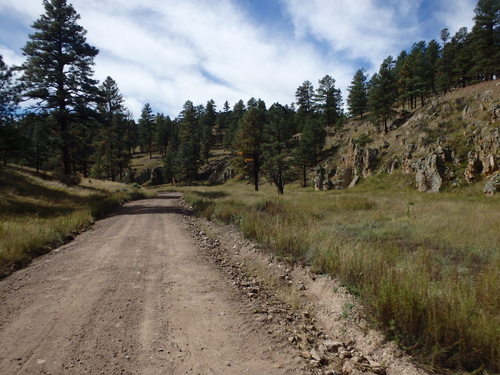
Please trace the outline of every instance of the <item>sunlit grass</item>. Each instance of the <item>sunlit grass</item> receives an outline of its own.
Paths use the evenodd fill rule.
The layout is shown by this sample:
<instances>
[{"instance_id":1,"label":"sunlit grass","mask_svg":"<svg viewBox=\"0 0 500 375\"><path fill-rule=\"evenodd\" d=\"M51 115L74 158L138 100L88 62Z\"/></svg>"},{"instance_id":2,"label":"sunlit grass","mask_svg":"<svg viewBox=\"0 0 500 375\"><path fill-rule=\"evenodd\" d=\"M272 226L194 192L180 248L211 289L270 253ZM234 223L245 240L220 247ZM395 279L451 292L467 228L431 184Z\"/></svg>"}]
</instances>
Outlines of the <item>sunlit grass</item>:
<instances>
[{"instance_id":1,"label":"sunlit grass","mask_svg":"<svg viewBox=\"0 0 500 375\"><path fill-rule=\"evenodd\" d=\"M287 186L284 197L278 197L273 187L264 184L259 192L254 192L251 185L233 182L218 186L181 188L185 193L185 197L201 215L237 225L247 237L257 240L269 248L278 256L311 265L316 272L330 274L338 278L359 295L369 313L386 331L389 336L435 365L472 370L483 367L497 372L500 368L498 361L500 344L500 235L500 200L498 196L484 197L475 186L453 193L425 194L410 189L407 175L383 176L366 181L354 189L343 191L313 192L311 188L303 189L296 186Z\"/></svg>"},{"instance_id":2,"label":"sunlit grass","mask_svg":"<svg viewBox=\"0 0 500 375\"><path fill-rule=\"evenodd\" d=\"M152 194L136 186L112 182L84 179L79 186L68 187L54 180L44 180L34 175L30 170L13 166L6 168L0 168L0 276L7 275L13 270L29 262L34 256L47 252L50 248L63 244L72 232L83 230L96 219L101 217L116 208L125 201L148 196Z\"/></svg>"}]
</instances>

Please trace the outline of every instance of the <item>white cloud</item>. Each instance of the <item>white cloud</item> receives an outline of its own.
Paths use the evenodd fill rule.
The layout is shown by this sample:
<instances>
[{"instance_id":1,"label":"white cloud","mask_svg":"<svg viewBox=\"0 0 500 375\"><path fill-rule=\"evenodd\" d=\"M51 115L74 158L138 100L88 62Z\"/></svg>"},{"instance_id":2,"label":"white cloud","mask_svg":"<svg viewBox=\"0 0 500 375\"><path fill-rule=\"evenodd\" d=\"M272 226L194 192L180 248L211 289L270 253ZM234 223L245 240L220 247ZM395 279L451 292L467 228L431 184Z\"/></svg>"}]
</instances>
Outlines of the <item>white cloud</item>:
<instances>
[{"instance_id":1,"label":"white cloud","mask_svg":"<svg viewBox=\"0 0 500 375\"><path fill-rule=\"evenodd\" d=\"M142 1L134 0L125 2L115 0L106 2L104 8L98 1L87 1L76 7L82 16L82 23L88 31L89 41L101 49L101 53L96 60L96 74L101 79L110 74L116 81L127 98L127 103L137 116L137 103L151 101L155 110L164 111L175 116L180 110L185 100L189 99L197 103L204 103L212 97L220 107L226 99L233 103L240 99L246 100L253 96L263 98L269 105L276 101L287 103L293 101L296 87L306 79L315 80L333 70L333 61L324 61L316 51L305 43L292 40L278 40L267 34L265 30L249 23L245 14L230 1L221 1L214 3L194 0L178 2L167 2L154 0Z\"/></svg>"},{"instance_id":2,"label":"white cloud","mask_svg":"<svg viewBox=\"0 0 500 375\"><path fill-rule=\"evenodd\" d=\"M373 65L367 68L377 67L385 57L390 54L394 55L414 41L414 37L418 30L417 10L422 0L408 1L389 1L383 2L372 0L337 0L333 1L321 0L304 1L300 0L282 0L292 18L297 35L303 37L310 35L319 40L326 41L335 52L341 52L351 59L366 59Z\"/></svg>"},{"instance_id":3,"label":"white cloud","mask_svg":"<svg viewBox=\"0 0 500 375\"><path fill-rule=\"evenodd\" d=\"M212 97L220 107L227 98L232 105L239 99L248 100L251 96L260 97L270 105L275 101L289 103L293 101L296 87L306 79L315 81L325 74L333 74L335 61L324 60L316 50L305 42L299 42L293 39L278 39L263 29L250 23L246 14L230 0L212 2L201 0L169 1L148 0L72 0L81 17L80 23L88 30L88 41L102 51L96 59L96 77L102 81L108 74L116 80L134 114L139 115L141 103L151 102L155 110L165 112L175 116L180 110L185 100L189 99L197 103L204 103ZM30 0L21 6L18 0L0 0L0 10L22 12L28 18L36 19L41 12L40 1ZM340 76L351 77L350 68L337 65L335 69Z\"/></svg>"},{"instance_id":4,"label":"white cloud","mask_svg":"<svg viewBox=\"0 0 500 375\"><path fill-rule=\"evenodd\" d=\"M467 27L470 32L474 23L473 19L474 15L474 9L477 2L476 0L446 0L441 3L441 8L437 13L436 17L443 26L442 28L448 28L452 37L461 27Z\"/></svg>"},{"instance_id":5,"label":"white cloud","mask_svg":"<svg viewBox=\"0 0 500 375\"><path fill-rule=\"evenodd\" d=\"M24 57L19 53L1 44L0 45L0 54L3 58L4 61L8 66L19 65L24 61Z\"/></svg>"}]
</instances>

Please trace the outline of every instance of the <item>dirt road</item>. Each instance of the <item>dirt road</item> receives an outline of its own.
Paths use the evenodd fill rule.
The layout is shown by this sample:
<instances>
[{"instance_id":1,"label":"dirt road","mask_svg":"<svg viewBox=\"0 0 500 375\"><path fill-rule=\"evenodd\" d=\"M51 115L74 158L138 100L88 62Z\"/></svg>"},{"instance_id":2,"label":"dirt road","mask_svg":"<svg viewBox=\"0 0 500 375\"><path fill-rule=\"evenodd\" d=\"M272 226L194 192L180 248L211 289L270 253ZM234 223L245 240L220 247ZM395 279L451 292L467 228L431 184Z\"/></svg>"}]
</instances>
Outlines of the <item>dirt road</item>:
<instances>
[{"instance_id":1,"label":"dirt road","mask_svg":"<svg viewBox=\"0 0 500 375\"><path fill-rule=\"evenodd\" d=\"M78 236L76 240L36 260L28 267L0 282L0 374L277 374L304 373L293 351L270 336L265 327L256 323L248 306L232 289L229 282L203 255L186 229L176 204L177 195L165 194L155 199L131 202L113 215L97 223L93 229Z\"/></svg>"}]
</instances>

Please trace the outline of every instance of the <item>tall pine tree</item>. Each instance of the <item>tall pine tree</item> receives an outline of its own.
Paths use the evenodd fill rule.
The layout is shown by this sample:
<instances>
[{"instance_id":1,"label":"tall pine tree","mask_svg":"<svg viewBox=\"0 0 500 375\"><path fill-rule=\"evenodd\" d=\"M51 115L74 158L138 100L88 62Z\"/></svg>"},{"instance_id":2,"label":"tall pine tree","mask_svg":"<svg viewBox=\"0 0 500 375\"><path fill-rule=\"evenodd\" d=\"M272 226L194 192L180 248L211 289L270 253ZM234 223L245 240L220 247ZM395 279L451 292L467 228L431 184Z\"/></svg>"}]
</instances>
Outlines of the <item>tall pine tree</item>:
<instances>
[{"instance_id":1,"label":"tall pine tree","mask_svg":"<svg viewBox=\"0 0 500 375\"><path fill-rule=\"evenodd\" d=\"M264 162L262 168L270 180L276 187L279 194L283 194L286 183L290 182L293 177L292 169L293 161L293 152L294 142L293 137L295 130L293 119L293 113L290 109L275 102L270 108L268 112L268 120L265 124L262 144L263 156Z\"/></svg>"},{"instance_id":2,"label":"tall pine tree","mask_svg":"<svg viewBox=\"0 0 500 375\"><path fill-rule=\"evenodd\" d=\"M127 141L127 125L126 110L124 106L124 100L116 83L109 75L99 88L101 97L98 105L99 121L99 128L95 145L94 159L95 163L93 169L95 175L108 178L114 181L118 175L122 180L124 171L128 166L131 156Z\"/></svg>"},{"instance_id":3,"label":"tall pine tree","mask_svg":"<svg viewBox=\"0 0 500 375\"><path fill-rule=\"evenodd\" d=\"M378 73L372 77L369 93L369 107L376 120L380 122L383 125L384 133L387 133L387 122L394 112L393 107L397 97L396 86L396 79L394 69L394 61L392 56L388 56L382 63Z\"/></svg>"},{"instance_id":4,"label":"tall pine tree","mask_svg":"<svg viewBox=\"0 0 500 375\"><path fill-rule=\"evenodd\" d=\"M263 131L266 120L266 115L265 110L256 105L249 108L245 113L239 124L235 146L238 152L240 164L247 175L252 178L254 185L255 191L258 191L259 185L260 170L262 165L262 145Z\"/></svg>"},{"instance_id":5,"label":"tall pine tree","mask_svg":"<svg viewBox=\"0 0 500 375\"><path fill-rule=\"evenodd\" d=\"M17 148L17 130L14 123L14 116L18 99L14 87L12 71L4 62L2 57L0 54L0 160L5 164L7 163L7 159L15 153Z\"/></svg>"},{"instance_id":6,"label":"tall pine tree","mask_svg":"<svg viewBox=\"0 0 500 375\"><path fill-rule=\"evenodd\" d=\"M348 94L347 103L349 112L351 116L359 116L362 118L363 114L366 113L368 104L367 83L367 77L363 69L359 69L355 74L348 89Z\"/></svg>"},{"instance_id":7,"label":"tall pine tree","mask_svg":"<svg viewBox=\"0 0 500 375\"><path fill-rule=\"evenodd\" d=\"M319 80L317 89L314 98L315 106L325 121L326 126L333 126L341 116L342 112L342 98L341 91L335 87L336 80L328 75L326 75Z\"/></svg>"},{"instance_id":8,"label":"tall pine tree","mask_svg":"<svg viewBox=\"0 0 500 375\"><path fill-rule=\"evenodd\" d=\"M77 22L80 17L76 12L72 5L65 0L43 0L45 12L32 26L35 30L24 48L23 52L27 59L21 67L23 73L21 80L24 96L35 101L38 108L52 112L56 118L59 140L62 166L64 175L70 175L73 171L71 156L71 148L72 140L70 128L74 115L91 102L96 100L97 89L96 82L92 77L93 73L92 69L94 57L98 54L98 50L86 42L86 31Z\"/></svg>"},{"instance_id":9,"label":"tall pine tree","mask_svg":"<svg viewBox=\"0 0 500 375\"><path fill-rule=\"evenodd\" d=\"M146 103L142 110L138 125L139 129L139 136L142 149L148 151L150 159L152 159L153 146L156 130L156 126L155 117L149 103Z\"/></svg>"},{"instance_id":10,"label":"tall pine tree","mask_svg":"<svg viewBox=\"0 0 500 375\"><path fill-rule=\"evenodd\" d=\"M498 76L500 69L500 2L497 0L479 0L474 11L476 16L474 18L475 22L471 34L471 40L473 52L474 67L472 69L471 74L479 80L490 80Z\"/></svg>"}]
</instances>

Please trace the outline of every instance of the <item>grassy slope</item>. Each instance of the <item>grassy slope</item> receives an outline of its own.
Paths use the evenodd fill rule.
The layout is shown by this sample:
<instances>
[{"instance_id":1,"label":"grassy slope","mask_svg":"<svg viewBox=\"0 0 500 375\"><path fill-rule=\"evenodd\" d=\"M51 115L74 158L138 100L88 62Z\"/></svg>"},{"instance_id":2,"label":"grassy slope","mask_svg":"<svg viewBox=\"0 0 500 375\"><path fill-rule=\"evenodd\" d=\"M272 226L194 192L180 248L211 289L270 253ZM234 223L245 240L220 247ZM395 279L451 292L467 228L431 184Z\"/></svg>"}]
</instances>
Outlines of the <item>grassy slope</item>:
<instances>
[{"instance_id":1,"label":"grassy slope","mask_svg":"<svg viewBox=\"0 0 500 375\"><path fill-rule=\"evenodd\" d=\"M235 182L213 187L192 187L184 189L186 199L203 215L237 225L247 237L257 240L272 249L276 255L311 264L318 273L327 273L339 278L363 300L368 312L386 331L390 337L423 356L434 365L473 369L483 366L493 370L499 370L500 321L498 313L500 309L500 239L498 235L500 224L500 196L489 198L482 196L479 184L457 193L423 194L407 188L411 177L400 175L377 175L351 190L319 192L287 185L285 197L278 197L273 187L265 186L256 194L250 185Z\"/></svg>"},{"instance_id":2,"label":"grassy slope","mask_svg":"<svg viewBox=\"0 0 500 375\"><path fill-rule=\"evenodd\" d=\"M134 169L143 170L147 168L152 169L156 167L160 167L163 166L163 160L158 152L153 152L151 160L148 153L142 153L136 154L132 157L131 162L131 168Z\"/></svg>"},{"instance_id":3,"label":"grassy slope","mask_svg":"<svg viewBox=\"0 0 500 375\"><path fill-rule=\"evenodd\" d=\"M26 264L35 256L63 243L71 238L71 234L82 230L96 219L116 208L124 201L143 197L148 194L132 186L128 186L123 184L96 180L85 180L78 186L69 188L55 181L44 180L36 176L28 170L12 166L5 168L0 168L0 277L9 274L14 269Z\"/></svg>"}]
</instances>

